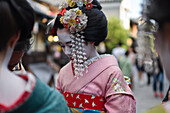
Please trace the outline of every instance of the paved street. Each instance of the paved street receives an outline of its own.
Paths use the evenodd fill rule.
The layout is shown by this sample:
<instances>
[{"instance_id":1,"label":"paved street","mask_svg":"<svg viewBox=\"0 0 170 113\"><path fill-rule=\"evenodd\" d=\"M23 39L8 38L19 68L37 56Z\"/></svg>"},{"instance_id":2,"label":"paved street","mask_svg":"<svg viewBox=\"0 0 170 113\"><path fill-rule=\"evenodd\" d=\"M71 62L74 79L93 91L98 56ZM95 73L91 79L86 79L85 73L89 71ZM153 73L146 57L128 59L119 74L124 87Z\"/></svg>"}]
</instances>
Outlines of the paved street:
<instances>
[{"instance_id":1,"label":"paved street","mask_svg":"<svg viewBox=\"0 0 170 113\"><path fill-rule=\"evenodd\" d=\"M135 85L134 90L133 90L136 100L136 110L137 112L135 113L140 113L145 111L150 108L151 108L156 105L160 104L162 101L162 99L160 97L156 98L155 99L152 87L153 81L151 76L151 84L148 86L147 84L146 86L147 76L146 74L142 74L145 76L143 76L144 84L142 87L138 85L138 76L134 77ZM164 96L168 88L168 83L166 79L166 77L164 77Z\"/></svg>"}]
</instances>

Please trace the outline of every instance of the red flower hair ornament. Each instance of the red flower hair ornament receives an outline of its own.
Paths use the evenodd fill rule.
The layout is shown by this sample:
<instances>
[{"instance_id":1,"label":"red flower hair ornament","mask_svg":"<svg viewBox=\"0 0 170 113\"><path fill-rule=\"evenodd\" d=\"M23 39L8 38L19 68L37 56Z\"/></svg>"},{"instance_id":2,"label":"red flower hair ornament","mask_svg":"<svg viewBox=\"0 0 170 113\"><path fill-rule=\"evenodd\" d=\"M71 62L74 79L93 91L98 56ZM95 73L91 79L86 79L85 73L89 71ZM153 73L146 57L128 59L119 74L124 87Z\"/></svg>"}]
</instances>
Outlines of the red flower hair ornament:
<instances>
[{"instance_id":1,"label":"red flower hair ornament","mask_svg":"<svg viewBox=\"0 0 170 113\"><path fill-rule=\"evenodd\" d=\"M63 16L66 11L66 9L64 8L56 15L62 15ZM56 23L54 23L54 25L51 31L51 34L55 34L56 30L55 32Z\"/></svg>"},{"instance_id":2,"label":"red flower hair ornament","mask_svg":"<svg viewBox=\"0 0 170 113\"><path fill-rule=\"evenodd\" d=\"M83 72L86 71L87 73L88 69L87 71L88 66L85 64L87 64L86 60L87 60L84 45L85 40L84 39L85 37L83 36L84 32L83 31L86 27L87 26L88 18L85 13L83 13L82 9L81 11L82 7L86 6L86 9L90 9L96 6L92 4L92 0L66 0L60 7L61 11L57 14L62 16L60 19L60 23L63 24L64 28L69 30L70 34L71 32L71 37L70 35L71 40L72 48L71 48L73 52L72 51L71 55L73 59L72 61L74 70L74 76L78 78L79 76L83 76ZM51 32L53 34L55 34L56 30L55 32L56 23L55 22ZM68 7L69 10L66 10L67 6Z\"/></svg>"}]
</instances>

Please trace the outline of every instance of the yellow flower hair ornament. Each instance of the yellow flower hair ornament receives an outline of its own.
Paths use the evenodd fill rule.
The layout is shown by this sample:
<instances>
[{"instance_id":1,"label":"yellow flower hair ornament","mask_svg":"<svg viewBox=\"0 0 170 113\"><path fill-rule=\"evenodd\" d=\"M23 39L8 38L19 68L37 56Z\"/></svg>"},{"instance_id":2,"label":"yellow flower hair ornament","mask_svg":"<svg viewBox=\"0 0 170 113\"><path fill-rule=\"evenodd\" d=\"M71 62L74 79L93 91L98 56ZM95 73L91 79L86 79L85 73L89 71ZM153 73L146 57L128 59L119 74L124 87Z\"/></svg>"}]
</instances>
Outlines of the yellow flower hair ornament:
<instances>
[{"instance_id":1,"label":"yellow flower hair ornament","mask_svg":"<svg viewBox=\"0 0 170 113\"><path fill-rule=\"evenodd\" d=\"M84 30L87 24L87 20L88 22L86 14L83 14L81 10L78 8L72 8L74 9L66 10L66 11L62 17L60 19L61 25L62 23L65 27L67 25L68 30L72 33L75 33L83 30L83 28Z\"/></svg>"}]
</instances>

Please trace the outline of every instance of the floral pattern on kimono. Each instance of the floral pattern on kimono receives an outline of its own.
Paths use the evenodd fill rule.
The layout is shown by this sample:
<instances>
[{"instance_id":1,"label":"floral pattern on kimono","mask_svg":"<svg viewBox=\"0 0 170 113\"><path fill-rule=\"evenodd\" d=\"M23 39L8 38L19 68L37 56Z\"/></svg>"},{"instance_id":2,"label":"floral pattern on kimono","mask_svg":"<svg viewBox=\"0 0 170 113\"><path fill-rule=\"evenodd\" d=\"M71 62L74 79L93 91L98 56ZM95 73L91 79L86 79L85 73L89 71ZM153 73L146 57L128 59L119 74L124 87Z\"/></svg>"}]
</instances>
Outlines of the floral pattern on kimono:
<instances>
[{"instance_id":1,"label":"floral pattern on kimono","mask_svg":"<svg viewBox=\"0 0 170 113\"><path fill-rule=\"evenodd\" d=\"M61 93L66 92L76 93L93 95L103 97L106 101L104 105L105 109L105 112L110 113L135 113L135 100L131 90L127 84L118 65L116 58L114 56L110 55L111 56L106 56L94 62L89 66L88 71L87 73L84 72L83 76L79 77L78 79L73 76L73 72L71 64L71 62L69 63L61 69L57 79L57 82L56 89L60 91Z\"/></svg>"},{"instance_id":2,"label":"floral pattern on kimono","mask_svg":"<svg viewBox=\"0 0 170 113\"><path fill-rule=\"evenodd\" d=\"M128 86L123 76L121 71L117 66L113 66L112 68L117 71L115 71L111 72L110 75L110 79L107 85L105 98L106 98L105 108L107 109L113 109L114 107L114 113L134 113L136 112L135 105L136 103L131 91L129 87L126 86ZM111 112L113 111L109 110L109 113L113 113ZM110 108L111 107L113 108ZM123 108L125 109L122 109Z\"/></svg>"}]
</instances>

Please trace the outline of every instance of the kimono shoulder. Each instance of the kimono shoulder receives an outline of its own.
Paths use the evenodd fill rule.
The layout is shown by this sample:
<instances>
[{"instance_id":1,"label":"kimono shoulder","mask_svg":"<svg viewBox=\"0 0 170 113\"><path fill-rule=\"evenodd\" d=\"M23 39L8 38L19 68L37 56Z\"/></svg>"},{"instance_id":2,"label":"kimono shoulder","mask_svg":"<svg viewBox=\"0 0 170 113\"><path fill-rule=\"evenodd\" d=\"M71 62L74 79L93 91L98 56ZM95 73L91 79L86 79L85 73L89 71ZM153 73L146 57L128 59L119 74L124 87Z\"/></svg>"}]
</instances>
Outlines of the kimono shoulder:
<instances>
[{"instance_id":1,"label":"kimono shoulder","mask_svg":"<svg viewBox=\"0 0 170 113\"><path fill-rule=\"evenodd\" d=\"M61 68L59 74L63 74L63 71L65 73L67 71L71 69L71 60L70 62L66 64L66 65Z\"/></svg>"},{"instance_id":2,"label":"kimono shoulder","mask_svg":"<svg viewBox=\"0 0 170 113\"><path fill-rule=\"evenodd\" d=\"M45 84L43 83L38 79L36 79L36 83L35 87L32 92L29 98L24 103L14 110L8 113L55 113L53 112L57 113L59 112L64 113L68 113L68 110L67 105L65 101L63 96L56 90L51 88Z\"/></svg>"},{"instance_id":3,"label":"kimono shoulder","mask_svg":"<svg viewBox=\"0 0 170 113\"><path fill-rule=\"evenodd\" d=\"M108 55L110 56L106 56L94 62L93 64L89 66L88 70L93 69L95 66L96 70L94 71L102 71L106 69L111 66L118 66L118 64L116 58L112 55ZM71 63L70 61L68 64L67 64L62 68L61 69L59 74L64 74L69 73L69 75L71 71L72 73L71 66L72 68ZM88 74L90 73L85 73Z\"/></svg>"}]
</instances>

